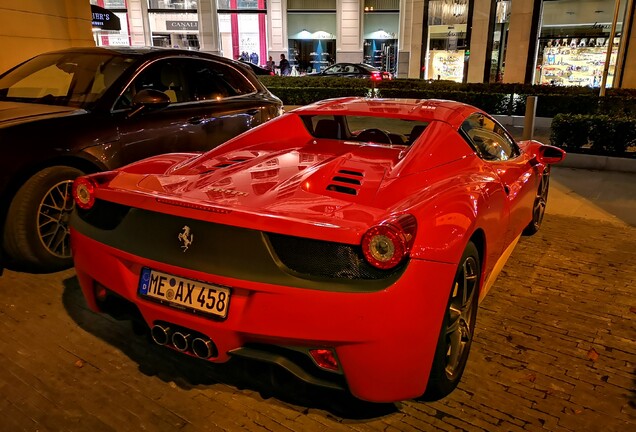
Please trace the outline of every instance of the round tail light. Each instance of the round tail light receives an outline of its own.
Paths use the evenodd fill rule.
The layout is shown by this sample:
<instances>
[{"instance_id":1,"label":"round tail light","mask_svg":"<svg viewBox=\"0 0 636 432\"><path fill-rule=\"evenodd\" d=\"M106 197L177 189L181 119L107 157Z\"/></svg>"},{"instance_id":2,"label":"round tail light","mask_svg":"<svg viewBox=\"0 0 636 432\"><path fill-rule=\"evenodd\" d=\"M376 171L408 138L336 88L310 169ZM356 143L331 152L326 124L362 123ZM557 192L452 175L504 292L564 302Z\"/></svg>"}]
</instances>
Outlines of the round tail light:
<instances>
[{"instance_id":1,"label":"round tail light","mask_svg":"<svg viewBox=\"0 0 636 432\"><path fill-rule=\"evenodd\" d=\"M370 228L363 236L362 241L362 249L366 260L375 267L382 269L390 269L398 265L410 252L414 240L417 227L416 219L410 214L399 215Z\"/></svg>"},{"instance_id":2,"label":"round tail light","mask_svg":"<svg viewBox=\"0 0 636 432\"><path fill-rule=\"evenodd\" d=\"M95 185L93 181L86 177L79 177L74 181L72 191L75 202L77 206L85 210L91 209L95 202L95 198L94 194L95 190Z\"/></svg>"}]
</instances>

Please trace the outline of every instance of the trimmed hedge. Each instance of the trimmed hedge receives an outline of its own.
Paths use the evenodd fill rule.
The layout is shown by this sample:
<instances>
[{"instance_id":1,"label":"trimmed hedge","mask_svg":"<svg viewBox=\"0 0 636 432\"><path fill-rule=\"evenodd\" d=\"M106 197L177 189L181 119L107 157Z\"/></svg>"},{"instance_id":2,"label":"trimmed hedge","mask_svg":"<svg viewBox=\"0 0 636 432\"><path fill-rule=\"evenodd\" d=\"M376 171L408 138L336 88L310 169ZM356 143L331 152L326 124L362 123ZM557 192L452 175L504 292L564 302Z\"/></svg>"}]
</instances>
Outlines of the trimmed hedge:
<instances>
[{"instance_id":1,"label":"trimmed hedge","mask_svg":"<svg viewBox=\"0 0 636 432\"><path fill-rule=\"evenodd\" d=\"M627 154L629 148L636 145L636 118L614 117L603 115L557 114L552 121L550 140L551 144L578 153L583 152L592 154L622 156L636 156L633 151Z\"/></svg>"},{"instance_id":2,"label":"trimmed hedge","mask_svg":"<svg viewBox=\"0 0 636 432\"><path fill-rule=\"evenodd\" d=\"M538 96L536 115L542 117L553 117L559 113L580 114L607 114L617 116L636 116L636 89L608 89L606 97L598 97L598 89L586 87L568 87L510 84L457 83L448 81L430 81L415 79L395 79L388 81L383 81L377 84L378 96L389 98L411 98L422 99L435 98L456 100L474 105L492 114L524 116L527 96ZM262 82L287 105L304 105L328 98L351 96L370 96L373 83L369 80L350 78L260 76Z\"/></svg>"}]
</instances>

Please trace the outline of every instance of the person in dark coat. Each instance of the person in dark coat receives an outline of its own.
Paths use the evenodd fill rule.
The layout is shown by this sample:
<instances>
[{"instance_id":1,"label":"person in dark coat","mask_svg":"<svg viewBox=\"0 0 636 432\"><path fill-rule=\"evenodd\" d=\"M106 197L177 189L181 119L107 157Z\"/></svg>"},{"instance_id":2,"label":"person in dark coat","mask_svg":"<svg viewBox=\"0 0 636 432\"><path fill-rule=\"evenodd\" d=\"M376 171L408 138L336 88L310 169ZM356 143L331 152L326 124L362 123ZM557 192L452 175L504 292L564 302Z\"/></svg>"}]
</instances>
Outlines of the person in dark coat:
<instances>
[{"instance_id":1,"label":"person in dark coat","mask_svg":"<svg viewBox=\"0 0 636 432\"><path fill-rule=\"evenodd\" d=\"M286 59L285 54L280 54L280 58L279 67L281 75L286 76L290 75L291 71L291 67L289 61Z\"/></svg>"}]
</instances>

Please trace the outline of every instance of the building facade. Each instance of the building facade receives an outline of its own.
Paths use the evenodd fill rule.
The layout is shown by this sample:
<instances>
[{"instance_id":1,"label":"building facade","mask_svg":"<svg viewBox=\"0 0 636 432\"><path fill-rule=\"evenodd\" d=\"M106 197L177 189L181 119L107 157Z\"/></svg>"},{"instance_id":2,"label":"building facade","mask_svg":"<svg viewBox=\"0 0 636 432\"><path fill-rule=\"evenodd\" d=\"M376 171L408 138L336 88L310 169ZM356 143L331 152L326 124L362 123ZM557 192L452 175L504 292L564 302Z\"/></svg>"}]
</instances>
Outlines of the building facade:
<instances>
[{"instance_id":1,"label":"building facade","mask_svg":"<svg viewBox=\"0 0 636 432\"><path fill-rule=\"evenodd\" d=\"M203 50L265 66L270 55L277 63L282 53L288 57L295 74L317 72L335 62L364 62L394 73L396 77L438 79L462 82L498 82L561 85L607 86L636 88L636 56L636 35L633 31L634 0L90 0L91 4L108 9L120 19L121 27L118 31L93 27L93 40L96 45L137 46L145 45ZM81 37L69 37L70 43L85 42ZM50 3L43 0L31 0L27 5ZM67 0L64 4L76 4L81 0ZM68 10L76 15L78 8ZM4 20L0 12L0 27Z\"/></svg>"}]
</instances>

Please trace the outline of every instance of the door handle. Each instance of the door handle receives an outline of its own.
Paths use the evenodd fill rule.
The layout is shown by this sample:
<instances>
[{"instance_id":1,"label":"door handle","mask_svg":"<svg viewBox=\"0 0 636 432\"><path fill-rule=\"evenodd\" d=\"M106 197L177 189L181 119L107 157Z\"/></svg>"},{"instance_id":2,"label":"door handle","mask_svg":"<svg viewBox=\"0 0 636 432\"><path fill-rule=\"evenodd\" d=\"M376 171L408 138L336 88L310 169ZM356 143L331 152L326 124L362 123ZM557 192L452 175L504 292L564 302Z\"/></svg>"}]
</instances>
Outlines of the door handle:
<instances>
[{"instance_id":1,"label":"door handle","mask_svg":"<svg viewBox=\"0 0 636 432\"><path fill-rule=\"evenodd\" d=\"M254 109L247 111L247 114L251 116L254 116L260 113L260 110L256 109Z\"/></svg>"}]
</instances>

